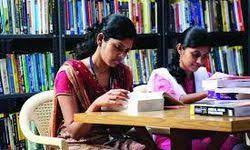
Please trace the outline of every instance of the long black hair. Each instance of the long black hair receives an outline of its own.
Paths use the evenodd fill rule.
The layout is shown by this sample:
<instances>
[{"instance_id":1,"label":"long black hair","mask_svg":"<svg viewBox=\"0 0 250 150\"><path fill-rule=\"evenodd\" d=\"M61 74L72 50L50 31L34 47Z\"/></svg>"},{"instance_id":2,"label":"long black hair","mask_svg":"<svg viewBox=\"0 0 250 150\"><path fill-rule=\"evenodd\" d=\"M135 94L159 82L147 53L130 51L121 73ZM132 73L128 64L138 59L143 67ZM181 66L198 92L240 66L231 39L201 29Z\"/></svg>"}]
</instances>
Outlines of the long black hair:
<instances>
[{"instance_id":1,"label":"long black hair","mask_svg":"<svg viewBox=\"0 0 250 150\"><path fill-rule=\"evenodd\" d=\"M99 33L103 33L104 35L104 40L107 41L111 38L122 40L127 38L131 39L135 39L136 35L136 30L134 25L132 21L127 17L123 15L119 14L112 14L103 18L102 23L98 24L98 23L95 24L91 27L87 28L86 33L84 36L83 42L82 43L78 43L76 48L74 51L75 54L77 59L81 59L88 56L92 55L95 51L97 47L96 38Z\"/></svg>"},{"instance_id":2,"label":"long black hair","mask_svg":"<svg viewBox=\"0 0 250 150\"><path fill-rule=\"evenodd\" d=\"M207 31L203 28L196 26L192 26L194 27L190 27L184 31L182 35L178 38L177 37L177 41L176 46L179 42L183 47L184 49L188 47L193 48L199 47L202 46L209 46L210 44L210 42ZM184 81L184 79L186 76L186 75L185 71L181 68L179 64L180 56L176 50L173 55L171 62L167 67L171 75L174 76L179 84L183 85Z\"/></svg>"}]
</instances>

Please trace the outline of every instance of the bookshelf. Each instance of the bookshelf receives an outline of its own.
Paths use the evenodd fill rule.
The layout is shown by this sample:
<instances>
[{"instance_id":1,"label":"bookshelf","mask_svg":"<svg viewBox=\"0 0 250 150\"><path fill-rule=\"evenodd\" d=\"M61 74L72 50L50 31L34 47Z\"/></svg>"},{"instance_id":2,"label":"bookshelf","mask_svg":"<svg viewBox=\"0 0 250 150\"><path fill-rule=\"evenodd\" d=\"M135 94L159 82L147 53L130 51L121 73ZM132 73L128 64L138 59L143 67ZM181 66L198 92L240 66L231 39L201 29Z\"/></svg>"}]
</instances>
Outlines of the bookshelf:
<instances>
[{"instance_id":1,"label":"bookshelf","mask_svg":"<svg viewBox=\"0 0 250 150\"><path fill-rule=\"evenodd\" d=\"M250 75L250 68L249 64L250 59L249 30L249 13L250 15L249 8L250 2L248 1L241 0L242 11L244 23L245 31L235 31L235 29L231 31L223 31L226 29L215 29L211 31L207 31L209 32L209 38L212 39L211 42L211 46L213 47L217 47L227 45L229 46L240 45L243 47L242 56L243 54L244 71L244 75ZM180 32L172 31L176 28L175 23L177 22L170 21L173 19L174 13L171 7L177 6L172 4L176 2L177 1L166 0L168 1L164 1L163 8L164 11L162 19L163 23L163 41L164 39L163 45L163 49L169 49L174 47L177 40L177 39L181 37L182 33ZM163 66L167 66L168 62L169 55L167 51L163 51L162 60L163 62ZM212 3L212 1L208 1L204 0L200 1L195 1L195 0L192 2L201 2L201 6L203 9L204 17L203 15L204 22L205 22L205 6L206 2L208 3ZM217 0L215 1L219 3L219 6L221 4L223 0ZM206 25L203 27L207 28L206 24L207 23L203 23ZM191 2L192 1L189 1L189 6ZM182 6L178 6L179 8ZM183 25L182 23L180 26Z\"/></svg>"},{"instance_id":2,"label":"bookshelf","mask_svg":"<svg viewBox=\"0 0 250 150\"><path fill-rule=\"evenodd\" d=\"M64 1L57 0L53 0L53 33L41 35L34 35L26 34L18 35L4 34L0 34L0 45L1 51L0 55L2 58L4 54L9 52L11 52L7 50L19 50L14 52L18 54L24 53L28 53L49 51L54 53L54 60L55 72L65 60L65 50L74 48L78 42L82 42L83 35L66 35L64 31L65 31L64 22L65 24L64 13L65 15ZM173 44L181 35L181 33L177 33L169 30L170 22L170 14L169 10L170 0L157 0L157 19L158 29L156 33L147 33L139 34L136 40L135 47L133 48L139 49L143 49L147 48L151 49L156 48L157 50L157 66L162 67L166 66L168 61L168 53L167 49L172 48ZM209 33L209 36L214 39L221 39L213 41L213 46L221 46L227 44L233 45L238 44L243 45L244 67L244 74L249 75L250 73L250 34L248 29L249 25L249 20L247 16L250 16L250 12L249 8L250 2L245 1L241 0L242 4L242 8L245 26L245 31L237 32L236 31L230 32L213 32ZM8 99L7 106L11 106L11 102L20 101L23 97L23 101L33 94L30 93L26 94L22 94L0 95L0 102ZM2 105L6 106L5 104Z\"/></svg>"},{"instance_id":3,"label":"bookshelf","mask_svg":"<svg viewBox=\"0 0 250 150\"><path fill-rule=\"evenodd\" d=\"M64 27L65 19L64 15L65 13L65 8L64 1L58 0L48 0L54 4L52 4L53 10L53 17L52 15L53 23L53 31L47 34L40 34L35 33L29 34L14 34L10 32L6 33L0 33L0 47L1 49L0 54L0 58L5 58L7 53L23 54L27 54L48 52L52 52L54 60L54 73L56 73L59 68L65 60L65 53L67 49L71 49L75 47L77 43L82 42L83 35L76 35L78 34L70 35L65 34L65 25ZM163 23L160 16L162 16L162 4L164 0L156 0L157 4L157 22L158 26L157 28L157 32L153 33L148 32L137 35L133 49L158 49L157 57L161 58L162 40L162 28L161 24ZM0 94L0 102L1 106L0 109L0 113L9 113L19 111L22 105L29 97L33 95L38 92L30 92L21 94L17 93L5 94ZM157 59L157 66L162 66L162 62L161 59ZM11 2L4 0L9 6L12 2ZM41 28L38 28L38 29L40 33ZM25 3L21 3L21 5L25 5ZM20 5L15 6L20 8ZM31 2L27 0L25 2Z\"/></svg>"},{"instance_id":4,"label":"bookshelf","mask_svg":"<svg viewBox=\"0 0 250 150\"><path fill-rule=\"evenodd\" d=\"M157 19L157 24L158 24L157 31L156 33L150 33L150 30L146 33L138 33L138 35L135 41L135 46L131 49L151 49L156 48L160 50L163 43L162 42L162 28L161 23L162 25L162 19ZM65 50L67 50L71 49L75 47L77 43L82 42L82 40L84 36L82 35L77 34L73 33L74 34L69 35L66 33L67 31L65 23L65 17L66 9L62 9L62 6L61 9L58 9L60 21L59 26L59 33L61 30L61 37L59 34L59 50L63 55L65 52ZM156 0L157 4L157 18L160 18L162 14L162 4L163 0ZM63 1L59 1L57 5L64 6L66 5ZM157 66L161 66L161 61L157 61ZM124 10L120 10L119 14L120 13L124 14ZM125 13L126 16L129 17L128 12L128 10ZM112 1L109 1L109 3L114 2L114 4L116 0ZM103 11L106 12L103 14L111 14L108 12ZM157 52L157 54L157 59L159 56ZM107 0L105 0L105 3L107 3ZM127 8L124 9L130 9L126 6ZM117 11L116 9L113 13ZM124 6L119 6L122 7Z\"/></svg>"},{"instance_id":5,"label":"bookshelf","mask_svg":"<svg viewBox=\"0 0 250 150\"><path fill-rule=\"evenodd\" d=\"M43 26L40 27L36 26L36 29L33 25L33 30L31 30L33 24L27 21L35 16L30 15L31 10L25 9L27 8L31 9L31 4L35 1L24 0L26 1L10 1L2 0L0 3L0 8L1 22L6 24L0 24L0 59L4 58L5 60L8 56L5 54L14 54L15 63L23 64L21 58L28 58L24 55L29 55L30 58L34 53L34 58L38 58L38 54L40 59L47 53L54 53L51 57L54 61L52 70L57 70L61 64L60 63L58 55L58 28L57 19L58 21L57 5L55 0L49 0L45 2L41 5L39 7L47 7L46 13L44 8L44 15L41 15L40 25L42 19L43 21ZM33 95L39 92L38 89L37 91L20 93L16 92L11 92L7 94L0 94L0 113L9 113L18 112L26 100ZM6 20L6 11L10 17ZM20 82L18 86L19 91L21 87ZM15 25L13 23L10 19L14 19ZM47 22L45 20L44 16L47 16ZM32 70L31 72L26 72L29 74L33 74ZM35 66L38 61L37 59L34 64ZM10 5L15 3L14 7L10 7L13 5ZM39 4L33 4L34 6L33 8ZM36 20L34 22L38 23L40 21ZM28 67L28 63L24 66ZM46 26L45 21L48 24ZM26 12L28 14L25 16Z\"/></svg>"},{"instance_id":6,"label":"bookshelf","mask_svg":"<svg viewBox=\"0 0 250 150\"><path fill-rule=\"evenodd\" d=\"M135 41L134 47L131 49L158 49L157 58L159 57L158 52L161 51L162 39L161 41L162 35L162 28L160 24L163 22L159 19L162 13L162 9L161 6L162 0L156 0L155 2L151 2L150 1L151 7L153 3L157 6L157 14L156 13L153 15L157 15L157 23L158 27L157 26L157 31L153 32L153 24L150 29L142 29L145 27L138 27L137 23L138 23L140 19L134 20L133 19L130 14L134 13L135 9L140 9L134 7L138 6L138 2L134 0L132 4L127 1L109 1L106 0L102 1L97 1L93 9L93 1L90 1L91 4L87 4L92 6L87 8L88 14L92 12L99 12L99 10L103 11L107 15L116 12L118 12L125 15L131 19L134 23L136 27L138 35ZM59 10L59 17L61 22L59 24L59 28L62 34L59 38L59 50L62 55L67 51L70 51L77 46L77 43L83 42L84 37L81 30L77 30L74 23L74 19L72 20L67 20L67 16L69 18L71 17L70 12L71 10L70 5L62 1L57 4L65 8ZM87 24L90 26L91 23L98 22L100 13L98 15L97 20L92 20L88 17L87 23L80 23L76 25L78 26L80 24ZM119 9L114 8L114 11L111 10L111 2L119 3ZM146 80L141 81L134 81L134 86L139 85ZM140 10L142 14L135 14L141 17L144 17L143 10ZM157 66L161 66L161 61L156 61ZM77 18L80 16L74 15L74 7L73 10L73 18ZM144 8L144 1L140 5ZM105 2L109 7L104 7ZM92 17L98 14L93 13L92 13ZM137 71L133 70L134 74L138 73ZM130 5L133 5L133 8L130 9ZM140 77L134 80L141 79ZM139 72L143 75L142 71ZM77 10L79 12L77 4ZM144 25L144 19L142 25ZM103 8L98 8L103 6ZM101 15L106 16L102 14L101 14Z\"/></svg>"}]
</instances>

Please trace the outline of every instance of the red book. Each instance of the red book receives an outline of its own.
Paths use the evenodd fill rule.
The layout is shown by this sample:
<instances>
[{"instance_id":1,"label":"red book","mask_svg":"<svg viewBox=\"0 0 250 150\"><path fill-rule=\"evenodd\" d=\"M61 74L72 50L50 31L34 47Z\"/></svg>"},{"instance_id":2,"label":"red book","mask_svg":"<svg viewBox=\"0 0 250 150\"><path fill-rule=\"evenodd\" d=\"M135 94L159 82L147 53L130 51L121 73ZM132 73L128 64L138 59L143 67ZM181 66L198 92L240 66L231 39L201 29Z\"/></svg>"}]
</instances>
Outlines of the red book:
<instances>
[{"instance_id":1,"label":"red book","mask_svg":"<svg viewBox=\"0 0 250 150\"><path fill-rule=\"evenodd\" d=\"M238 13L239 23L240 31L245 31L244 25L243 14L242 13L241 0L237 0Z\"/></svg>"},{"instance_id":2,"label":"red book","mask_svg":"<svg viewBox=\"0 0 250 150\"><path fill-rule=\"evenodd\" d=\"M91 28L93 24L92 19L93 19L92 12L92 6L91 1L89 1L87 2L88 6L88 19L89 25Z\"/></svg>"}]
</instances>

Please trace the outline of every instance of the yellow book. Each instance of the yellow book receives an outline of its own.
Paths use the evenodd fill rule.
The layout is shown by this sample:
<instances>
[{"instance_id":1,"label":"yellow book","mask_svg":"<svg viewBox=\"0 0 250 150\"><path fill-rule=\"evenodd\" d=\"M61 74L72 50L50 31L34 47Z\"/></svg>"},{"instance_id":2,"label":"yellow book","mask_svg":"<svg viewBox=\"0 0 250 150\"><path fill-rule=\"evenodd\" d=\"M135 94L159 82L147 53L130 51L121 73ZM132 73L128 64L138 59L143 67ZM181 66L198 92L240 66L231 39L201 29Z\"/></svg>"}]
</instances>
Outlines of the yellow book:
<instances>
[{"instance_id":1,"label":"yellow book","mask_svg":"<svg viewBox=\"0 0 250 150\"><path fill-rule=\"evenodd\" d=\"M190 115L194 115L195 114L194 111L194 105L191 104L190 107Z\"/></svg>"},{"instance_id":2,"label":"yellow book","mask_svg":"<svg viewBox=\"0 0 250 150\"><path fill-rule=\"evenodd\" d=\"M229 15L226 14L226 2L224 1L220 1L221 3L221 9L222 19L222 23L223 31L225 32L229 31L228 28L227 22L227 18L225 18Z\"/></svg>"},{"instance_id":3,"label":"yellow book","mask_svg":"<svg viewBox=\"0 0 250 150\"><path fill-rule=\"evenodd\" d=\"M19 88L18 73L17 68L15 55L14 54L10 54L11 63L13 72L14 81L14 85L15 93L19 93Z\"/></svg>"},{"instance_id":4,"label":"yellow book","mask_svg":"<svg viewBox=\"0 0 250 150\"><path fill-rule=\"evenodd\" d=\"M235 52L236 62L237 70L236 68L237 71L238 76L239 75L243 75L244 73L243 57L242 54L242 46L235 46L234 49L235 47Z\"/></svg>"},{"instance_id":5,"label":"yellow book","mask_svg":"<svg viewBox=\"0 0 250 150\"><path fill-rule=\"evenodd\" d=\"M150 5L151 1L149 0L142 0L143 10L143 33L151 33L151 12Z\"/></svg>"},{"instance_id":6,"label":"yellow book","mask_svg":"<svg viewBox=\"0 0 250 150\"><path fill-rule=\"evenodd\" d=\"M25 137L22 132L20 127L19 118L19 113L15 113L16 117L17 126L18 136L19 141L20 141L25 139Z\"/></svg>"},{"instance_id":7,"label":"yellow book","mask_svg":"<svg viewBox=\"0 0 250 150\"><path fill-rule=\"evenodd\" d=\"M4 114L2 113L0 113L0 118L3 118L4 116Z\"/></svg>"}]
</instances>

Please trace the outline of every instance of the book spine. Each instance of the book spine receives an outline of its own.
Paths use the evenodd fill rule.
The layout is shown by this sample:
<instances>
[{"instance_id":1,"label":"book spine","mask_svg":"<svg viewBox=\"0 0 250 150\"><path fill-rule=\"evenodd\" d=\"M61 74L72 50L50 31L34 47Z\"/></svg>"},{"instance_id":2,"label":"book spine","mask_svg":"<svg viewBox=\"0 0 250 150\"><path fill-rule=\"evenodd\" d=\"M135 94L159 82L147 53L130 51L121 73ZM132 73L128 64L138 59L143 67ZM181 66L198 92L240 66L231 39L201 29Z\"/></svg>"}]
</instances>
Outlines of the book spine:
<instances>
[{"instance_id":1,"label":"book spine","mask_svg":"<svg viewBox=\"0 0 250 150\"><path fill-rule=\"evenodd\" d=\"M1 70L0 70L2 82L3 84L3 88L4 94L10 94L9 80L7 70L7 66L6 59L0 59L0 66Z\"/></svg>"},{"instance_id":2,"label":"book spine","mask_svg":"<svg viewBox=\"0 0 250 150\"><path fill-rule=\"evenodd\" d=\"M211 99L224 100L237 100L237 93L217 93L214 91L210 91L209 89L207 98Z\"/></svg>"},{"instance_id":3,"label":"book spine","mask_svg":"<svg viewBox=\"0 0 250 150\"><path fill-rule=\"evenodd\" d=\"M8 57L6 57L7 59L7 68L8 78L10 89L10 93L15 93L14 82L13 69L11 63L11 59L10 54L5 55Z\"/></svg>"},{"instance_id":4,"label":"book spine","mask_svg":"<svg viewBox=\"0 0 250 150\"><path fill-rule=\"evenodd\" d=\"M16 62L16 56L14 54L10 54L11 63L12 67L13 74L14 84L15 93L19 93L19 87L18 74Z\"/></svg>"},{"instance_id":5,"label":"book spine","mask_svg":"<svg viewBox=\"0 0 250 150\"><path fill-rule=\"evenodd\" d=\"M21 93L24 93L25 89L24 80L24 75L22 63L22 59L21 55L18 55L16 60L18 75L19 89L20 94Z\"/></svg>"},{"instance_id":6,"label":"book spine","mask_svg":"<svg viewBox=\"0 0 250 150\"><path fill-rule=\"evenodd\" d=\"M2 150L3 149L7 149L7 142L5 130L5 123L4 122L5 118L0 118L0 141L1 141L0 145L0 149Z\"/></svg>"},{"instance_id":7,"label":"book spine","mask_svg":"<svg viewBox=\"0 0 250 150\"><path fill-rule=\"evenodd\" d=\"M0 73L0 94L3 94L4 92L3 86L2 83L2 78ZM0 71L1 73L1 69L0 67Z\"/></svg>"},{"instance_id":8,"label":"book spine","mask_svg":"<svg viewBox=\"0 0 250 150\"><path fill-rule=\"evenodd\" d=\"M235 116L235 112L233 108L220 107L206 106L197 106L191 105L190 112L191 115L196 114L208 116Z\"/></svg>"}]
</instances>

